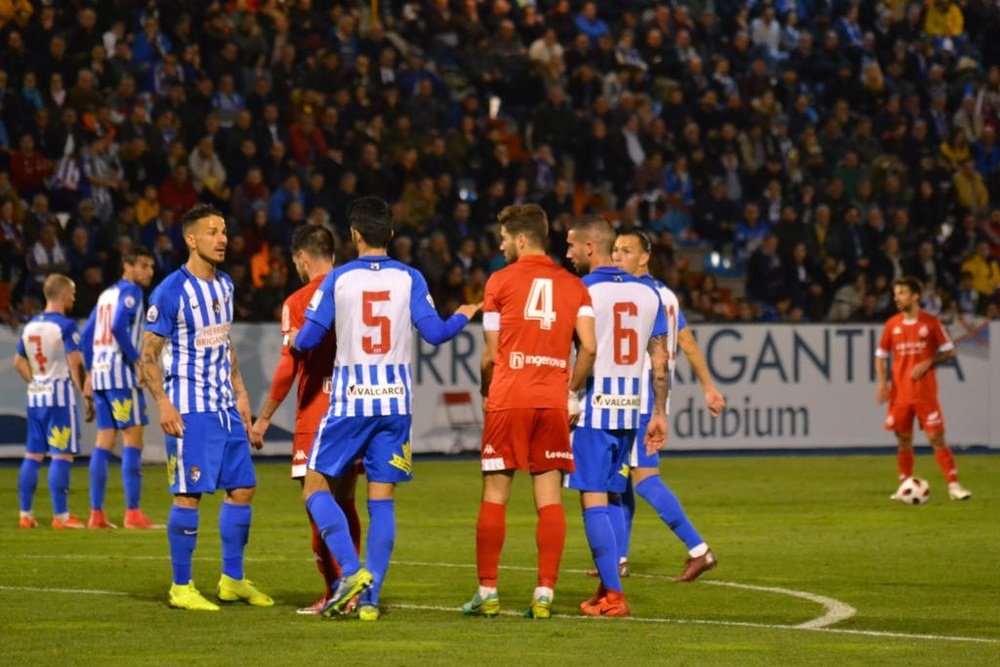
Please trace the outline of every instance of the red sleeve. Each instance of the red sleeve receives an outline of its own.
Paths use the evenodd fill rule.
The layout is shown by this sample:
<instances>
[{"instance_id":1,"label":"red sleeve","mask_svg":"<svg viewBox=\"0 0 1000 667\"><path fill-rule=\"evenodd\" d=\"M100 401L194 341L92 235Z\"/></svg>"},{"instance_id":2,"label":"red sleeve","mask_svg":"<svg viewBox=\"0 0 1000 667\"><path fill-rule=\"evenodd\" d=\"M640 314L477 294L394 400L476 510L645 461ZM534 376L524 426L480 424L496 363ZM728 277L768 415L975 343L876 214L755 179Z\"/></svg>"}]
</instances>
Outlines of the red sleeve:
<instances>
[{"instance_id":1,"label":"red sleeve","mask_svg":"<svg viewBox=\"0 0 1000 667\"><path fill-rule=\"evenodd\" d=\"M484 291L482 310L484 312L499 312L499 305L497 302L497 293L499 290L500 276L495 274L487 280Z\"/></svg>"},{"instance_id":2,"label":"red sleeve","mask_svg":"<svg viewBox=\"0 0 1000 667\"><path fill-rule=\"evenodd\" d=\"M281 355L273 379L269 398L280 404L285 399L301 369L302 361L301 357L292 350L287 339L287 335L292 329L301 327L301 317L295 317L299 315L291 296L283 303L281 320L282 342Z\"/></svg>"},{"instance_id":3,"label":"red sleeve","mask_svg":"<svg viewBox=\"0 0 1000 667\"><path fill-rule=\"evenodd\" d=\"M945 330L939 318L932 318L931 330L934 338L934 355L941 351L943 347L952 348L953 344L949 336Z\"/></svg>"},{"instance_id":4,"label":"red sleeve","mask_svg":"<svg viewBox=\"0 0 1000 667\"><path fill-rule=\"evenodd\" d=\"M884 355L888 357L891 353L891 345L890 326L891 320L884 326L878 349L878 351Z\"/></svg>"}]
</instances>

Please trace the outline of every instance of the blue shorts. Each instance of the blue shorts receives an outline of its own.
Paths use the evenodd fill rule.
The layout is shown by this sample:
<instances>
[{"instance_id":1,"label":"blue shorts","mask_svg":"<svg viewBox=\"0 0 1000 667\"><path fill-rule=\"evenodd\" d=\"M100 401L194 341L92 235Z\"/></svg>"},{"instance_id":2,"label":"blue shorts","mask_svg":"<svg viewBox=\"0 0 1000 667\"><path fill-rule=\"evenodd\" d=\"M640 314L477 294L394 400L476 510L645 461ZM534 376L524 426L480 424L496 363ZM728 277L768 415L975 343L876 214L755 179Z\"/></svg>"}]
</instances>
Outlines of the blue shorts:
<instances>
[{"instance_id":1,"label":"blue shorts","mask_svg":"<svg viewBox=\"0 0 1000 667\"><path fill-rule=\"evenodd\" d=\"M642 414L640 417L639 427L635 434L635 438L628 461L631 468L658 468L660 455L659 450L652 455L647 455L644 439L650 420L650 414Z\"/></svg>"},{"instance_id":2,"label":"blue shorts","mask_svg":"<svg viewBox=\"0 0 1000 667\"><path fill-rule=\"evenodd\" d=\"M635 429L603 430L577 426L571 433L571 438L576 469L566 477L565 487L590 492L624 493L629 477L628 459L636 434Z\"/></svg>"},{"instance_id":3,"label":"blue shorts","mask_svg":"<svg viewBox=\"0 0 1000 667\"><path fill-rule=\"evenodd\" d=\"M80 453L80 440L77 407L72 406L31 407L27 408L27 424L28 428L26 450L28 454L75 455Z\"/></svg>"},{"instance_id":4,"label":"blue shorts","mask_svg":"<svg viewBox=\"0 0 1000 667\"><path fill-rule=\"evenodd\" d=\"M226 411L220 412L190 413L182 415L184 426L183 438L166 435L167 470L169 487L172 494L213 493L218 489L254 488L256 484L255 472L250 454L250 445L245 427L236 409L232 407Z\"/></svg>"},{"instance_id":5,"label":"blue shorts","mask_svg":"<svg viewBox=\"0 0 1000 667\"><path fill-rule=\"evenodd\" d=\"M144 426L148 424L144 394L141 388L117 389L94 390L94 403L97 430L123 430L137 425Z\"/></svg>"},{"instance_id":6,"label":"blue shorts","mask_svg":"<svg viewBox=\"0 0 1000 667\"><path fill-rule=\"evenodd\" d=\"M410 444L411 428L411 415L400 415L373 417L336 417L327 415L313 444L309 459L308 468L330 477L339 477L349 473L354 462L361 458L369 481L385 483L409 482L412 478L412 457Z\"/></svg>"}]
</instances>

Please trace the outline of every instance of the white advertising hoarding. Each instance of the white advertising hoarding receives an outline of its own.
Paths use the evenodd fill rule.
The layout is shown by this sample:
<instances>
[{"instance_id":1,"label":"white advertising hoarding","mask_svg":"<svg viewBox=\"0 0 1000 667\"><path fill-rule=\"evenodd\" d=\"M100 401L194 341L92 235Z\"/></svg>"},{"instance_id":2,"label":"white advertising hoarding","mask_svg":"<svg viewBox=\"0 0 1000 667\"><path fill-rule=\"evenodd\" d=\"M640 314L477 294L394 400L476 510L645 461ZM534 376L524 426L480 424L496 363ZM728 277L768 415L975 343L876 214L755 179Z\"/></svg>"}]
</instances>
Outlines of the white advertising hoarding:
<instances>
[{"instance_id":1,"label":"white advertising hoarding","mask_svg":"<svg viewBox=\"0 0 1000 667\"><path fill-rule=\"evenodd\" d=\"M874 355L881 329L879 325L802 325L692 326L718 385L727 400L727 410L718 418L711 418L690 367L681 353L671 403L670 450L794 449L890 446L894 438L882 429L885 408L876 404ZM449 453L478 450L481 419L479 392L479 362L482 345L481 329L474 325L438 348L419 340L414 353L413 451ZM937 370L948 440L951 444L1000 446L1000 410L991 409L992 397L1000 396L1000 358L991 360L989 339L999 340L1000 324L951 328L960 349L956 361ZM254 408L260 407L267 394L280 351L280 334L276 325L234 325L232 335ZM8 360L0 371L0 456L13 457L22 455L25 429L24 384L9 365L16 348L17 335L7 330L0 332L0 358ZM278 456L289 451L294 422L294 390L274 417L264 453ZM154 404L150 406L146 460L163 460L163 438ZM83 450L89 453L93 442L93 425L84 425Z\"/></svg>"}]
</instances>

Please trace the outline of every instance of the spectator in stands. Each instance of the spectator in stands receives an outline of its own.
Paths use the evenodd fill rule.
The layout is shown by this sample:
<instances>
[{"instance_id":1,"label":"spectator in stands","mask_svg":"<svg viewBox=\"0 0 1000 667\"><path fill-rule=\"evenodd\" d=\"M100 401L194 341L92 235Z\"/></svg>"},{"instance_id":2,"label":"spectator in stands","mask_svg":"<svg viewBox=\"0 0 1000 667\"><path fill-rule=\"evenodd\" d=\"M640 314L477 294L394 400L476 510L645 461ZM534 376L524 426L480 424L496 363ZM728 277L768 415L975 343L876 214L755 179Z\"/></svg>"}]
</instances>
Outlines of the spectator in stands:
<instances>
[{"instance_id":1,"label":"spectator in stands","mask_svg":"<svg viewBox=\"0 0 1000 667\"><path fill-rule=\"evenodd\" d=\"M997 297L1000 286L1000 262L992 256L989 243L984 240L976 242L975 251L961 265L962 275L969 274L972 280L972 287L981 295L983 302Z\"/></svg>"}]
</instances>

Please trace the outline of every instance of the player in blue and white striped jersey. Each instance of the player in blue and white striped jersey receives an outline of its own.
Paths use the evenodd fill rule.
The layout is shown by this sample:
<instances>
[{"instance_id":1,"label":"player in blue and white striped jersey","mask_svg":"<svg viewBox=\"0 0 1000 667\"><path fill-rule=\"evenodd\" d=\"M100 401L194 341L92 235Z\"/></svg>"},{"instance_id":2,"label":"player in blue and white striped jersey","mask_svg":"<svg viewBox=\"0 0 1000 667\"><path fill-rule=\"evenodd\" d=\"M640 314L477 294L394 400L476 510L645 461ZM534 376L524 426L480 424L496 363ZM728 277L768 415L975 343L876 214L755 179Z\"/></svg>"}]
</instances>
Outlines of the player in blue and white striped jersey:
<instances>
[{"instance_id":1,"label":"player in blue and white striped jersey","mask_svg":"<svg viewBox=\"0 0 1000 667\"><path fill-rule=\"evenodd\" d=\"M251 520L251 503L256 484L246 426L250 421L250 402L229 336L233 315L233 282L216 267L224 260L228 241L226 223L218 209L200 204L181 217L182 231L190 255L185 265L165 278L150 296L142 347L142 369L145 385L158 404L161 426L167 436L168 480L174 499L167 527L173 571L169 600L172 607L195 610L219 610L196 590L190 573L199 524L198 510L201 494L224 489L226 494L219 516L223 566L219 586L219 599L226 602L242 600L256 606L272 606L274 601L245 579L243 561Z\"/></svg>"},{"instance_id":2,"label":"player in blue and white striped jersey","mask_svg":"<svg viewBox=\"0 0 1000 667\"><path fill-rule=\"evenodd\" d=\"M79 453L79 432L75 388L82 392L85 373L80 347L80 338L76 323L65 314L71 309L75 300L75 286L72 280L60 274L51 274L46 278L43 288L46 304L45 310L26 324L19 339L14 364L15 369L27 384L27 411L28 433L25 458L19 474L20 527L33 529L37 524L32 508L40 467L47 454L51 459L48 482L53 506L52 528L83 528L84 524L68 512L70 469L74 456ZM87 400L87 421L93 417L93 405Z\"/></svg>"},{"instance_id":3,"label":"player in blue and white striped jersey","mask_svg":"<svg viewBox=\"0 0 1000 667\"><path fill-rule=\"evenodd\" d=\"M664 409L669 393L667 326L661 300L653 288L612 265L614 230L601 216L587 216L573 224L568 234L568 257L583 278L592 298L597 331L597 355L572 440L576 470L567 477L566 485L581 491L585 530L601 581L597 593L580 606L584 614L594 616L627 616L630 612L623 594L618 569L618 543L624 531L621 512L609 512L607 494L624 492L629 472L627 459L639 425L642 385L646 378L643 366L646 353L652 358L655 396L654 410L645 437L647 450L654 453L665 444L667 427Z\"/></svg>"},{"instance_id":4,"label":"player in blue and white striped jersey","mask_svg":"<svg viewBox=\"0 0 1000 667\"><path fill-rule=\"evenodd\" d=\"M152 252L136 245L124 254L122 279L103 291L82 332L82 349L89 374L85 392L92 392L95 404L97 436L89 467L91 507L88 528L116 528L105 516L104 504L108 473L108 463L113 452L117 433L122 431L122 478L126 503L125 528L144 529L156 527L141 511L141 458L143 443L143 428L148 422L140 374L138 369L145 311L143 292L151 283L154 267Z\"/></svg>"},{"instance_id":5,"label":"player in blue and white striped jersey","mask_svg":"<svg viewBox=\"0 0 1000 667\"><path fill-rule=\"evenodd\" d=\"M394 484L412 479L412 460L410 447L413 326L430 343L439 344L453 338L479 309L479 305L464 305L445 322L439 318L421 273L387 256L386 249L393 235L389 204L372 196L354 200L349 211L352 239L359 251L359 258L329 272L315 293L306 312L306 323L293 341L298 350L308 350L319 344L333 326L337 342L329 410L312 447L303 492L309 512L344 572L337 588L320 613L326 616L345 612L352 597L364 591L358 607L361 620L378 620L378 597L395 541ZM369 533L365 567L361 566L348 532L347 519L330 494L330 480L343 474L362 456L368 480Z\"/></svg>"},{"instance_id":6,"label":"player in blue and white striped jersey","mask_svg":"<svg viewBox=\"0 0 1000 667\"><path fill-rule=\"evenodd\" d=\"M678 498L666 485L659 473L659 453L648 454L641 441L653 406L651 367L647 356L645 371L651 378L644 386L642 415L640 425L629 461L631 469L631 485L618 507L622 513L625 527L625 539L619 546L620 572L627 558L632 516L634 509L634 498L629 498L632 489L651 505L666 525L684 542L689 554L684 571L677 577L678 581L690 582L717 565L716 557L686 515ZM654 287L659 294L668 319L670 363L669 367L671 384L674 376L678 344L683 349L704 390L705 399L711 413L716 417L725 407L725 400L716 388L697 342L688 330L676 295L662 283L649 274L650 242L643 232L626 232L619 235L615 243L614 259L617 266ZM669 414L669 400L665 411Z\"/></svg>"}]
</instances>

